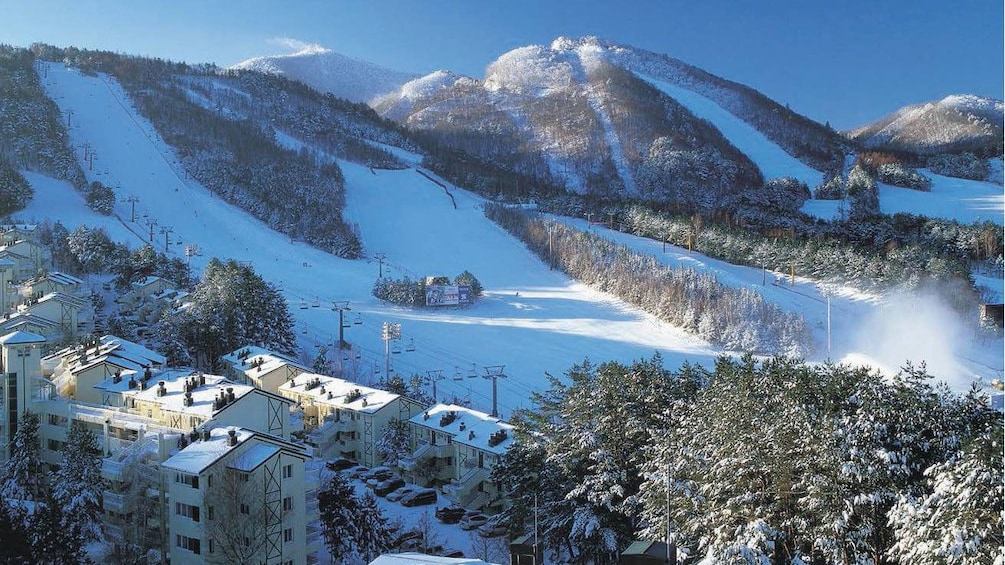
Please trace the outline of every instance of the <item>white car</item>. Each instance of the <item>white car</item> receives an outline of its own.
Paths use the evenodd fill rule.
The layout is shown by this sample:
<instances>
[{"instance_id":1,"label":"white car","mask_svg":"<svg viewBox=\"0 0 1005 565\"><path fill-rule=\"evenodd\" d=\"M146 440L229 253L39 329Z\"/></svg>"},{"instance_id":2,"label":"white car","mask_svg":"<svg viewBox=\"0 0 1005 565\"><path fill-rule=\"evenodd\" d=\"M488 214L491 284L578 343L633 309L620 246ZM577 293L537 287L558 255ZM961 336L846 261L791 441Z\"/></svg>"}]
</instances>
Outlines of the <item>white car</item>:
<instances>
[{"instance_id":1,"label":"white car","mask_svg":"<svg viewBox=\"0 0 1005 565\"><path fill-rule=\"evenodd\" d=\"M395 490L391 492L387 495L386 499L392 502L397 502L407 495L419 489L420 487L413 485L406 485Z\"/></svg>"}]
</instances>

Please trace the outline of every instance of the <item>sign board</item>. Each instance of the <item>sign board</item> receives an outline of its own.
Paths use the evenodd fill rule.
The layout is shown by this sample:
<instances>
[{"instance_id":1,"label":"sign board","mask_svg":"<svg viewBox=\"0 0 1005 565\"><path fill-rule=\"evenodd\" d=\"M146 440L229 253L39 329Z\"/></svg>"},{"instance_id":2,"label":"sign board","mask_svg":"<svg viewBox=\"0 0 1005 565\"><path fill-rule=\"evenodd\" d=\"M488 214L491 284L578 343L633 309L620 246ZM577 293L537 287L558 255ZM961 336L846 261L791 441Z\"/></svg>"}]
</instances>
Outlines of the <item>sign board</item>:
<instances>
[{"instance_id":1,"label":"sign board","mask_svg":"<svg viewBox=\"0 0 1005 565\"><path fill-rule=\"evenodd\" d=\"M470 303L471 295L471 290L470 286L464 285L432 285L426 287L426 306L453 306Z\"/></svg>"}]
</instances>

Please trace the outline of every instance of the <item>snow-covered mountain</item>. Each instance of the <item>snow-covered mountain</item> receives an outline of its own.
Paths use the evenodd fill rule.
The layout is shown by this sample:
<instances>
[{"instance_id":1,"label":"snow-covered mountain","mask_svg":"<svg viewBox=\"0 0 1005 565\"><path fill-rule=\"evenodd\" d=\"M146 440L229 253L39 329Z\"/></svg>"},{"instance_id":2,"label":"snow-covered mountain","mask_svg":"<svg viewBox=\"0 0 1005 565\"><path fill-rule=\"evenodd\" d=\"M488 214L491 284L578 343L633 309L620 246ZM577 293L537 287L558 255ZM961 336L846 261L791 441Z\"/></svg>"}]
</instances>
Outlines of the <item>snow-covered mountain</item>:
<instances>
[{"instance_id":1,"label":"snow-covered mountain","mask_svg":"<svg viewBox=\"0 0 1005 565\"><path fill-rule=\"evenodd\" d=\"M878 120L847 132L850 138L861 143L866 148L891 150L926 155L945 152L971 151L986 157L1002 154L1003 123L1005 119L1005 106L1002 101L991 98L969 95L951 95L941 100L906 106Z\"/></svg>"},{"instance_id":2,"label":"snow-covered mountain","mask_svg":"<svg viewBox=\"0 0 1005 565\"><path fill-rule=\"evenodd\" d=\"M684 180L686 199L697 205L723 198L743 187L756 186L764 179L787 175L800 167L772 167L746 151L703 114L710 104L755 134L810 172L809 184L819 183L822 171L839 169L848 144L837 132L792 112L754 90L713 75L670 57L589 37L574 40L560 37L547 46L533 45L511 50L488 65L482 80L440 71L407 83L394 94L382 97L374 104L379 114L435 136L440 142L526 174L583 193L638 197L661 200L680 197L660 181L670 176Z\"/></svg>"},{"instance_id":3,"label":"snow-covered mountain","mask_svg":"<svg viewBox=\"0 0 1005 565\"><path fill-rule=\"evenodd\" d=\"M369 103L378 96L398 90L403 84L415 78L418 75L385 68L368 62L347 57L317 45L311 45L291 54L263 56L251 58L231 67L235 69L250 70L279 75L302 82L321 92L329 93L354 102Z\"/></svg>"}]
</instances>

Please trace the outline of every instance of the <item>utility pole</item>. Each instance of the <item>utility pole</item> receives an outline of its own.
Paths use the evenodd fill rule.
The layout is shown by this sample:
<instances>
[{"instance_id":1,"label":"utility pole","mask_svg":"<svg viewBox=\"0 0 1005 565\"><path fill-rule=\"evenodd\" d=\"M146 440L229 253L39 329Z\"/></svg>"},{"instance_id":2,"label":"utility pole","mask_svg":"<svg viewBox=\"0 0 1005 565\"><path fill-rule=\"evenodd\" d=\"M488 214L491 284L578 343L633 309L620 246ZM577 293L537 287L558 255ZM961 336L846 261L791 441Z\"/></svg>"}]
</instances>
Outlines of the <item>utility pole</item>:
<instances>
[{"instance_id":1,"label":"utility pole","mask_svg":"<svg viewBox=\"0 0 1005 565\"><path fill-rule=\"evenodd\" d=\"M385 379L389 381L390 371L390 349L389 344L391 340L400 339L401 335L401 323L396 323L384 322L382 326L382 339L385 344Z\"/></svg>"},{"instance_id":2,"label":"utility pole","mask_svg":"<svg viewBox=\"0 0 1005 565\"><path fill-rule=\"evenodd\" d=\"M150 243L153 244L154 240L154 227L159 224L155 219L149 218L145 221L149 228L149 235Z\"/></svg>"},{"instance_id":3,"label":"utility pole","mask_svg":"<svg viewBox=\"0 0 1005 565\"><path fill-rule=\"evenodd\" d=\"M71 129L71 118L73 114L73 110L68 108L67 113L67 129Z\"/></svg>"},{"instance_id":4,"label":"utility pole","mask_svg":"<svg viewBox=\"0 0 1005 565\"><path fill-rule=\"evenodd\" d=\"M432 390L433 402L436 403L437 401L437 382L444 379L443 372L442 370L427 370L427 379L432 385Z\"/></svg>"},{"instance_id":5,"label":"utility pole","mask_svg":"<svg viewBox=\"0 0 1005 565\"><path fill-rule=\"evenodd\" d=\"M491 379L492 381L492 408L491 417L498 417L497 402L497 382L498 378L508 378L503 372L505 365L498 365L496 366L485 366L484 368L486 375L482 378Z\"/></svg>"},{"instance_id":6,"label":"utility pole","mask_svg":"<svg viewBox=\"0 0 1005 565\"><path fill-rule=\"evenodd\" d=\"M379 278L383 278L382 269L383 263L386 258L386 253L376 253L375 256L379 263Z\"/></svg>"},{"instance_id":7,"label":"utility pole","mask_svg":"<svg viewBox=\"0 0 1005 565\"><path fill-rule=\"evenodd\" d=\"M166 226L162 226L160 229L160 233L164 234L164 247L165 253L169 253L169 234L173 232L173 228Z\"/></svg>"},{"instance_id":8,"label":"utility pole","mask_svg":"<svg viewBox=\"0 0 1005 565\"><path fill-rule=\"evenodd\" d=\"M338 311L339 315L339 350L346 349L348 344L344 339L344 329L345 327L343 313L345 311L350 310L348 301L334 301L332 307L332 311Z\"/></svg>"},{"instance_id":9,"label":"utility pole","mask_svg":"<svg viewBox=\"0 0 1005 565\"><path fill-rule=\"evenodd\" d=\"M131 195L124 200L131 204L131 217L130 221L134 223L136 222L135 204L139 201L138 197Z\"/></svg>"},{"instance_id":10,"label":"utility pole","mask_svg":"<svg viewBox=\"0 0 1005 565\"><path fill-rule=\"evenodd\" d=\"M554 232L554 228L553 224L548 226L549 240L549 270L553 270L554 268L553 238Z\"/></svg>"},{"instance_id":11,"label":"utility pole","mask_svg":"<svg viewBox=\"0 0 1005 565\"><path fill-rule=\"evenodd\" d=\"M827 357L829 361L831 357L831 301L830 292L826 292L827 302Z\"/></svg>"}]
</instances>

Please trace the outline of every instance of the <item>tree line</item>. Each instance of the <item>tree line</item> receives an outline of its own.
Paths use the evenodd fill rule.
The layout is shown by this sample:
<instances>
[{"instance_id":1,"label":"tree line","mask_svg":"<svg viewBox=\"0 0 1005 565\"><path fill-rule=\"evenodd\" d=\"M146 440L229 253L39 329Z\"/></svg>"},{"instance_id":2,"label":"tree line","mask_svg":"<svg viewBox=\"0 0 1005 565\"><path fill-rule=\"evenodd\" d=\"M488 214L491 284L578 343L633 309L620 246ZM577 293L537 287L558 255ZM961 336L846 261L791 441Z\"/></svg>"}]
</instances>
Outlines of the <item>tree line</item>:
<instances>
[{"instance_id":1,"label":"tree line","mask_svg":"<svg viewBox=\"0 0 1005 565\"><path fill-rule=\"evenodd\" d=\"M675 268L664 265L653 257L635 252L629 248L593 234L573 229L557 222L547 222L522 210L490 203L485 208L485 215L524 243L543 260L573 277L641 308L661 319L698 335L716 345L726 349L805 356L812 351L812 332L801 314L784 311L776 305L768 303L757 293L748 289L733 289L720 284L715 277L689 268Z\"/></svg>"},{"instance_id":2,"label":"tree line","mask_svg":"<svg viewBox=\"0 0 1005 565\"><path fill-rule=\"evenodd\" d=\"M805 364L790 358L722 358L711 368L687 365L676 371L666 370L659 356L629 364L584 362L569 369L565 379L551 378L548 390L533 395L534 407L514 413L517 442L491 474L505 485L514 503L507 513L512 532L532 532L536 512L540 538L558 562L611 564L632 539L673 540L680 563L757 563L768 565L992 563L1002 548L1002 421L986 397L973 391L961 396L933 382L923 369L907 367L891 378L858 366Z\"/></svg>"}]
</instances>

